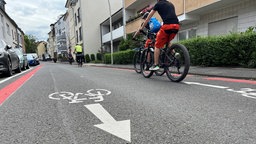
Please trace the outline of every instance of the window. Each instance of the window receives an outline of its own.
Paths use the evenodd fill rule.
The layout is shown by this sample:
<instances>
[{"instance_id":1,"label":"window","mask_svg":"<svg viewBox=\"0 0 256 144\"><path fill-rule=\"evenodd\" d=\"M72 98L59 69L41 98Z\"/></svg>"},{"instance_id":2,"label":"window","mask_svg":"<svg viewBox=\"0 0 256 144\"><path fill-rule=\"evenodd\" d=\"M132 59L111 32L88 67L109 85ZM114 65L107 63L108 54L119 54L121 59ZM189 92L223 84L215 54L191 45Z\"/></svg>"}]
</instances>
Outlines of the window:
<instances>
[{"instance_id":1,"label":"window","mask_svg":"<svg viewBox=\"0 0 256 144\"><path fill-rule=\"evenodd\" d=\"M75 14L75 24L77 27L77 14Z\"/></svg>"},{"instance_id":2,"label":"window","mask_svg":"<svg viewBox=\"0 0 256 144\"><path fill-rule=\"evenodd\" d=\"M179 40L183 40L187 39L187 31L183 31L178 33L179 39Z\"/></svg>"},{"instance_id":3,"label":"window","mask_svg":"<svg viewBox=\"0 0 256 144\"><path fill-rule=\"evenodd\" d=\"M76 31L76 43L78 43L78 37L79 39L78 35L78 31Z\"/></svg>"},{"instance_id":4,"label":"window","mask_svg":"<svg viewBox=\"0 0 256 144\"><path fill-rule=\"evenodd\" d=\"M190 28L192 29L187 29L179 32L178 35L178 39L179 41L184 40L191 38L196 37L196 33L197 29L195 28Z\"/></svg>"},{"instance_id":5,"label":"window","mask_svg":"<svg viewBox=\"0 0 256 144\"><path fill-rule=\"evenodd\" d=\"M208 29L208 34L209 36L218 35L222 35L229 34L231 32L237 32L238 22L238 17L233 17L231 18L230 18L214 22L208 24L209 28Z\"/></svg>"},{"instance_id":6,"label":"window","mask_svg":"<svg viewBox=\"0 0 256 144\"><path fill-rule=\"evenodd\" d=\"M14 33L12 29L12 37L14 41Z\"/></svg>"},{"instance_id":7,"label":"window","mask_svg":"<svg viewBox=\"0 0 256 144\"><path fill-rule=\"evenodd\" d=\"M2 14L0 14L1 18L1 22L4 23L4 18Z\"/></svg>"},{"instance_id":8,"label":"window","mask_svg":"<svg viewBox=\"0 0 256 144\"><path fill-rule=\"evenodd\" d=\"M11 36L10 29L10 27L6 22L7 34Z\"/></svg>"},{"instance_id":9,"label":"window","mask_svg":"<svg viewBox=\"0 0 256 144\"><path fill-rule=\"evenodd\" d=\"M82 41L82 27L80 27L79 30L79 40Z\"/></svg>"},{"instance_id":10,"label":"window","mask_svg":"<svg viewBox=\"0 0 256 144\"><path fill-rule=\"evenodd\" d=\"M2 22L1 26L2 24L1 30L2 28L2 34L5 39L5 33L4 22L4 18L2 14L0 14L1 18L1 24Z\"/></svg>"},{"instance_id":11,"label":"window","mask_svg":"<svg viewBox=\"0 0 256 144\"><path fill-rule=\"evenodd\" d=\"M192 29L188 30L188 38L192 38L196 37L196 29Z\"/></svg>"},{"instance_id":12,"label":"window","mask_svg":"<svg viewBox=\"0 0 256 144\"><path fill-rule=\"evenodd\" d=\"M81 18L80 15L80 8L78 8L77 12L78 16L77 14L78 23L79 23L81 19L79 18Z\"/></svg>"},{"instance_id":13,"label":"window","mask_svg":"<svg viewBox=\"0 0 256 144\"><path fill-rule=\"evenodd\" d=\"M123 26L123 19L121 18L119 19L113 23L113 28L114 30L122 26Z\"/></svg>"}]
</instances>

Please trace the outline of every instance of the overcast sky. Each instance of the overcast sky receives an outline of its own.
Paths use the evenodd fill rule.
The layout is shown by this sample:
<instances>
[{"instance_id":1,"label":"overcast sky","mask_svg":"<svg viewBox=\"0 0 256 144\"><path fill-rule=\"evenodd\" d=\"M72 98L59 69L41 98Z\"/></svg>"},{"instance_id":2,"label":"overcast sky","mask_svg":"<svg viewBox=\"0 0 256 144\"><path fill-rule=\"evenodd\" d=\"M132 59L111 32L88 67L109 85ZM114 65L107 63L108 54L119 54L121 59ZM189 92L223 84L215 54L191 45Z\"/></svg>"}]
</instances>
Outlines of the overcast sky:
<instances>
[{"instance_id":1,"label":"overcast sky","mask_svg":"<svg viewBox=\"0 0 256 144\"><path fill-rule=\"evenodd\" d=\"M55 23L58 19L58 17L66 12L66 10L65 6L66 0L5 0L6 3L5 8L7 13L17 24L23 31L26 34L35 36L38 40L42 40L46 41L48 37L48 33L50 30L50 24Z\"/></svg>"}]
</instances>

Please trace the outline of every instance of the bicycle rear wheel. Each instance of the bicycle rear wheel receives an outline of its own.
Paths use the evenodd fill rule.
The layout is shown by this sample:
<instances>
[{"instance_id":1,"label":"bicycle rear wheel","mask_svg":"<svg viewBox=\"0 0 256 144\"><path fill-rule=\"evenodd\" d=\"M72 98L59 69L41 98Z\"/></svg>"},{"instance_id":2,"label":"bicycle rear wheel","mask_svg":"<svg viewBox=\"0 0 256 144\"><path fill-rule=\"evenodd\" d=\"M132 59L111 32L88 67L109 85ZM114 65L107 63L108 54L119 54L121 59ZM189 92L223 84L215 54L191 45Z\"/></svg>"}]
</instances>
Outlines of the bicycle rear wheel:
<instances>
[{"instance_id":1,"label":"bicycle rear wheel","mask_svg":"<svg viewBox=\"0 0 256 144\"><path fill-rule=\"evenodd\" d=\"M173 44L166 52L164 64L165 64L165 71L167 76L171 81L178 82L182 81L186 76L188 73L190 65L190 58L189 53L186 47L180 44Z\"/></svg>"},{"instance_id":2,"label":"bicycle rear wheel","mask_svg":"<svg viewBox=\"0 0 256 144\"><path fill-rule=\"evenodd\" d=\"M138 73L141 73L140 63L141 59L140 57L141 55L141 51L136 51L138 52L135 52L133 59L134 70Z\"/></svg>"},{"instance_id":3,"label":"bicycle rear wheel","mask_svg":"<svg viewBox=\"0 0 256 144\"><path fill-rule=\"evenodd\" d=\"M146 50L143 50L143 52L141 56L141 71L142 75L146 78L150 78L153 75L154 71L150 71L149 69L154 63L154 61L153 52L148 49L144 49Z\"/></svg>"}]
</instances>

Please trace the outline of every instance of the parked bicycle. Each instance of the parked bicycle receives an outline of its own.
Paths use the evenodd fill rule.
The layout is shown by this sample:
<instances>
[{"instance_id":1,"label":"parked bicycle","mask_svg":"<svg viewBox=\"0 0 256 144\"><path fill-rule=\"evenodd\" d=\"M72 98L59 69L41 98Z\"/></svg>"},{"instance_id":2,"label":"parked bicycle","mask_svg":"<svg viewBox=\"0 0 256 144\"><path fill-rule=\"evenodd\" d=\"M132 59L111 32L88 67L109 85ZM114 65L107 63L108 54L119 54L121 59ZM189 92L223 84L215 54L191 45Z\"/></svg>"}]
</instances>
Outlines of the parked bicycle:
<instances>
[{"instance_id":1,"label":"parked bicycle","mask_svg":"<svg viewBox=\"0 0 256 144\"><path fill-rule=\"evenodd\" d=\"M143 50L141 58L141 71L142 75L146 78L150 78L153 74L154 72L160 74L160 75L166 73L167 76L171 81L178 82L182 81L186 76L188 73L190 65L190 58L189 53L187 49L184 45L180 44L174 44L169 48L167 43L165 48L159 49L161 50L159 58L159 64L160 70L156 71L149 71L149 69L154 63L154 47L152 46L148 48ZM141 31L141 33L146 33ZM153 39L154 43L155 39Z\"/></svg>"}]
</instances>

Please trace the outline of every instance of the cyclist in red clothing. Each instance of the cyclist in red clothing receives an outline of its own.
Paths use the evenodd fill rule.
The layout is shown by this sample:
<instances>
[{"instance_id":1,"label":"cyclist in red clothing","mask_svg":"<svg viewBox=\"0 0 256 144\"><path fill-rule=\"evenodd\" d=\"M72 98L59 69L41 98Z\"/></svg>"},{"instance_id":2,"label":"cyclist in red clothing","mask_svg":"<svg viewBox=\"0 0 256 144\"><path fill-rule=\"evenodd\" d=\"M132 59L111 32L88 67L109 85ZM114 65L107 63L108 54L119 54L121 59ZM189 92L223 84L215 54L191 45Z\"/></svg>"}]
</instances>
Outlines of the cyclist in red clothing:
<instances>
[{"instance_id":1,"label":"cyclist in red clothing","mask_svg":"<svg viewBox=\"0 0 256 144\"><path fill-rule=\"evenodd\" d=\"M155 46L154 59L154 64L149 70L155 71L159 69L158 63L159 59L160 52L160 48L163 48L165 44L171 41L176 35L179 30L180 26L179 25L179 21L176 15L174 5L170 2L166 0L157 0L157 2L154 6L152 10L150 12L145 21L141 27L136 33L137 33L144 28L149 21L151 17L155 14L156 10L158 12L163 21L163 24L157 34ZM172 43L169 43L169 47L171 44Z\"/></svg>"}]
</instances>

